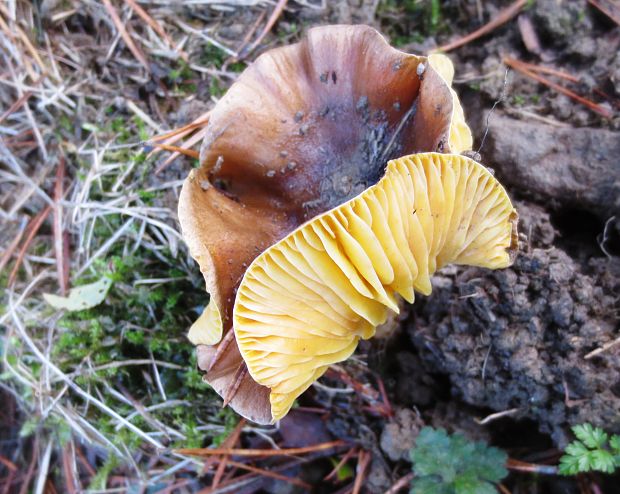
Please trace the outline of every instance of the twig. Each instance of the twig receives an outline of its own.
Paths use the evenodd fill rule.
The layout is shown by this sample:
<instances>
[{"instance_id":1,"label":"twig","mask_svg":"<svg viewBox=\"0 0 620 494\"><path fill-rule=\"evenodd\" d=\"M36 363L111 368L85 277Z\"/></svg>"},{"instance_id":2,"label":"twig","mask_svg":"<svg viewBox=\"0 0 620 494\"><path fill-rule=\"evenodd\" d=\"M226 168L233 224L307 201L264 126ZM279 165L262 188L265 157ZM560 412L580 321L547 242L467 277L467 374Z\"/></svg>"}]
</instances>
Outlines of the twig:
<instances>
[{"instance_id":1,"label":"twig","mask_svg":"<svg viewBox=\"0 0 620 494\"><path fill-rule=\"evenodd\" d=\"M459 39L441 46L434 50L437 52L446 52L464 45L487 34L510 20L520 12L523 7L527 4L528 0L518 0L504 9L493 19L488 23L471 33Z\"/></svg>"},{"instance_id":2,"label":"twig","mask_svg":"<svg viewBox=\"0 0 620 494\"><path fill-rule=\"evenodd\" d=\"M211 448L186 448L173 450L173 452L184 455L203 457L215 455L234 455L250 457L263 456L280 456L297 455L339 447L348 444L344 441L340 440L336 440L305 447L293 448L285 448L277 450L269 449L259 449Z\"/></svg>"},{"instance_id":3,"label":"twig","mask_svg":"<svg viewBox=\"0 0 620 494\"><path fill-rule=\"evenodd\" d=\"M610 118L613 116L612 112L564 87L549 80L535 73L523 65L523 62L506 56L503 61L507 65L527 76L562 93L585 106L598 113L606 118Z\"/></svg>"},{"instance_id":4,"label":"twig","mask_svg":"<svg viewBox=\"0 0 620 494\"><path fill-rule=\"evenodd\" d=\"M128 48L134 56L144 67L149 73L150 71L149 64L145 56L135 43L125 28L122 21L113 5L112 5L110 0L103 0L104 5L110 15L112 20Z\"/></svg>"},{"instance_id":5,"label":"twig","mask_svg":"<svg viewBox=\"0 0 620 494\"><path fill-rule=\"evenodd\" d=\"M413 472L400 478L391 488L387 490L384 494L397 494L401 489L409 487L410 484L414 476Z\"/></svg>"}]
</instances>

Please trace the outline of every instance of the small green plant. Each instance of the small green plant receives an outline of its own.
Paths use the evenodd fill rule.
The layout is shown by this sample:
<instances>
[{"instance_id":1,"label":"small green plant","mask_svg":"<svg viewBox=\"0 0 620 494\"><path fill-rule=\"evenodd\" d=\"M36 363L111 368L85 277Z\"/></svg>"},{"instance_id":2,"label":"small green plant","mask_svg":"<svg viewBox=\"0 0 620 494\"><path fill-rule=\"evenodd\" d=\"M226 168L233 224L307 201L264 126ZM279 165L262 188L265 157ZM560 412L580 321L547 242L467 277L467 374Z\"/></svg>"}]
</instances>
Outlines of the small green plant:
<instances>
[{"instance_id":1,"label":"small green plant","mask_svg":"<svg viewBox=\"0 0 620 494\"><path fill-rule=\"evenodd\" d=\"M607 473L614 473L615 469L620 469L620 435L611 435L611 437L599 427L594 427L588 422L571 428L577 439L566 446L565 453L560 459L559 472L564 475L572 475L592 471Z\"/></svg>"},{"instance_id":2,"label":"small green plant","mask_svg":"<svg viewBox=\"0 0 620 494\"><path fill-rule=\"evenodd\" d=\"M415 475L412 484L411 494L496 494L495 484L504 478L508 473L505 467L507 456L504 452L483 442L472 442L461 434L448 435L444 429L436 429L429 427L424 427L421 431L410 453Z\"/></svg>"}]
</instances>

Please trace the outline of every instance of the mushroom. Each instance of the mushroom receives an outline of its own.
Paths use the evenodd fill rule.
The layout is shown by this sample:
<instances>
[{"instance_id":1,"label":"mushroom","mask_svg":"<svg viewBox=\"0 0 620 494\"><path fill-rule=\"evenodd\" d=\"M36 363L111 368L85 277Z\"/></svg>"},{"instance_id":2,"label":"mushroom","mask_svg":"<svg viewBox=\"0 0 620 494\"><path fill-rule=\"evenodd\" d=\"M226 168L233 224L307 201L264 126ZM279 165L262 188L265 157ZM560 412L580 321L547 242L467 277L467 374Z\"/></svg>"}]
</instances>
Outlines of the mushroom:
<instances>
[{"instance_id":1,"label":"mushroom","mask_svg":"<svg viewBox=\"0 0 620 494\"><path fill-rule=\"evenodd\" d=\"M191 172L182 189L178 218L191 253L201 266L211 301L189 332L190 341L198 346L198 363L212 387L240 414L257 423L270 423L285 416L296 398L332 364L351 356L360 338L370 338L389 311L398 311L398 296L413 303L415 291L430 294L430 274L447 263L464 263L496 268L509 265L515 249L516 214L503 188L482 165L457 154L471 148L471 136L455 93L448 86L454 72L446 56L418 57L392 49L378 32L367 26L328 26L311 29L301 43L268 51L247 68L212 110L200 154L201 167Z\"/></svg>"}]
</instances>

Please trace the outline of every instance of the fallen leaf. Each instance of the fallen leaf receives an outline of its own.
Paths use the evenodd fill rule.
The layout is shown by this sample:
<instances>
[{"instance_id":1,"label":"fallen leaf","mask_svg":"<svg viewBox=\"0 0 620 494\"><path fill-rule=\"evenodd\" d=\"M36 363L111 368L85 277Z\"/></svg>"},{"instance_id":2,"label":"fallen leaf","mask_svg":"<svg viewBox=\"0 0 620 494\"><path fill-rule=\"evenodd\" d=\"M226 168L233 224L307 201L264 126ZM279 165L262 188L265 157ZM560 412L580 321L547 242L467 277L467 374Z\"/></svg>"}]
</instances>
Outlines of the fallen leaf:
<instances>
[{"instance_id":1,"label":"fallen leaf","mask_svg":"<svg viewBox=\"0 0 620 494\"><path fill-rule=\"evenodd\" d=\"M112 284L112 279L105 277L96 282L71 289L67 297L58 296L53 294L44 293L43 296L46 302L56 309L64 309L70 311L76 311L88 309L99 305L105 298Z\"/></svg>"}]
</instances>

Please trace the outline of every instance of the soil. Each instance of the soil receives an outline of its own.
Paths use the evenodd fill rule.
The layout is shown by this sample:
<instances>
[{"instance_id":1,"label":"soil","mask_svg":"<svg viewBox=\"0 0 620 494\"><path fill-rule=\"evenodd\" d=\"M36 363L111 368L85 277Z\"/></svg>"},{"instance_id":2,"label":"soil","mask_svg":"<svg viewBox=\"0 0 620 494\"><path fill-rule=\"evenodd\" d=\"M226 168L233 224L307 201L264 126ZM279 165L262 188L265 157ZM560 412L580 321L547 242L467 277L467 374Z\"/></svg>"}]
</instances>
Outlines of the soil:
<instances>
[{"instance_id":1,"label":"soil","mask_svg":"<svg viewBox=\"0 0 620 494\"><path fill-rule=\"evenodd\" d=\"M396 413L385 423L368 423L334 418L328 427L336 436L379 439L382 458L393 462L407 460L410 444L423 423L463 432L475 439L484 439L508 448L563 448L573 438L569 426L586 422L620 433L620 350L618 344L596 354L592 353L619 339L620 263L620 123L617 108L620 91L620 28L584 2L557 2L553 0L538 2L522 15L537 35L541 48L537 54L527 50L516 22L460 49L452 57L456 66L456 84L483 163L493 169L515 199L520 218L520 252L512 268L493 272L475 268L449 268L434 277L432 296L418 298L401 330L390 343L376 342L368 349L371 368L382 373ZM615 115L608 120L566 97L516 73L507 74L501 60L506 54L532 63L551 64L579 78L579 84L570 87L580 94L590 96ZM458 27L469 33L476 23L452 2L441 3L444 15L453 15ZM575 483L562 479L541 482L537 492L577 492ZM431 35L404 48L419 53L438 44ZM369 480L378 493L388 470L375 465ZM485 426L474 421L498 412L501 416ZM615 96L608 100L597 99L593 89Z\"/></svg>"},{"instance_id":2,"label":"soil","mask_svg":"<svg viewBox=\"0 0 620 494\"><path fill-rule=\"evenodd\" d=\"M492 272L475 268L447 268L434 277L432 295L418 298L392 336L362 343L355 356L302 396L298 402L312 413L292 410L271 438L285 447L304 446L337 438L353 441L372 456L363 486L368 493L385 492L399 478L411 472L408 454L422 425L447 428L504 448L513 458L556 465L562 448L572 439L570 425L588 422L620 434L620 343L620 308L620 26L585 0L537 0L508 23L450 53L456 69L455 85L475 137L474 148L506 187L520 215L520 251L512 268ZM421 54L477 29L498 14L510 1L447 0L440 3L440 18L433 20L423 2L356 0L330 0L323 11L314 0L291 2L252 58L261 50L297 40L307 26L332 23L363 23L375 26L404 51ZM170 69L163 58L153 58L153 77L146 83L123 79L126 68L106 53L112 41L104 37L96 50L85 42L80 52L95 77L112 92L125 95L170 129L187 123L212 106L211 76L195 75L197 97L176 106L160 95ZM240 46L249 26L269 17L274 2L248 2L262 5L244 8L178 7L179 17L214 27L207 31L227 46ZM515 72L507 72L502 60L505 56L560 69L578 82L546 76L595 102L614 116L608 119L563 95ZM595 493L581 488L583 480L512 474L506 483L513 493ZM321 481L335 466L324 457L314 462L277 465L277 472L306 479L320 492L336 492L332 483ZM86 10L68 17L64 34L87 41L104 34ZM293 485L264 477L236 492L298 493ZM22 420L9 404L0 437L6 439L5 451L18 441L15 423ZM178 163L148 180L154 184L187 176L188 162ZM586 478L605 494L617 493L618 477L591 475ZM243 447L272 447L260 434L247 434ZM81 115L84 122L98 122L106 116L86 105L90 113ZM127 103L118 96L115 110L123 110ZM177 197L170 193L170 209L176 209ZM350 477L336 488L344 492ZM141 2L150 10L157 2Z\"/></svg>"}]
</instances>

